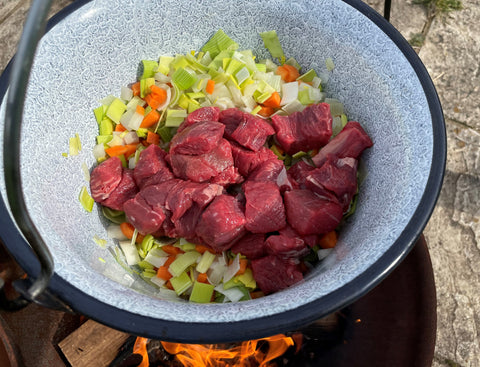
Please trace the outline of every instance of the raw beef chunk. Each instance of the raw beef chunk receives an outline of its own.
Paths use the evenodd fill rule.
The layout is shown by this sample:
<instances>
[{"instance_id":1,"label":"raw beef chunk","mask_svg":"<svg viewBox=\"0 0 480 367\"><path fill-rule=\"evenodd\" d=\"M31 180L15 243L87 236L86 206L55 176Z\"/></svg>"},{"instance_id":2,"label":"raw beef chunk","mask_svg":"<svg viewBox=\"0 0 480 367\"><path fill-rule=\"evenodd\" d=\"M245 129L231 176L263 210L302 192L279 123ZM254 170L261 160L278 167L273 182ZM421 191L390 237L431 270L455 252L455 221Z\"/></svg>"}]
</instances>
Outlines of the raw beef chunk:
<instances>
[{"instance_id":1,"label":"raw beef chunk","mask_svg":"<svg viewBox=\"0 0 480 367\"><path fill-rule=\"evenodd\" d=\"M348 209L351 201L357 190L357 159L346 157L348 158L332 159L330 155L327 160L321 167L314 170L306 177L306 187L315 192L325 194L323 190L328 190L334 194L342 205L344 212Z\"/></svg>"},{"instance_id":2,"label":"raw beef chunk","mask_svg":"<svg viewBox=\"0 0 480 367\"><path fill-rule=\"evenodd\" d=\"M232 252L236 254L239 253L245 256L250 260L254 259L259 258L265 255L265 250L264 246L265 238L265 234L258 234L248 233L235 243L231 249Z\"/></svg>"},{"instance_id":3,"label":"raw beef chunk","mask_svg":"<svg viewBox=\"0 0 480 367\"><path fill-rule=\"evenodd\" d=\"M230 139L234 140L243 146L254 151L258 151L265 143L269 135L273 135L275 131L271 125L265 120L234 108L220 112L219 119L225 126L225 136Z\"/></svg>"},{"instance_id":4,"label":"raw beef chunk","mask_svg":"<svg viewBox=\"0 0 480 367\"><path fill-rule=\"evenodd\" d=\"M303 276L301 272L298 269L296 265L291 262L283 260L274 255L270 255L259 259L255 259L251 261L252 267L253 275L260 289L266 294L272 293L286 288L302 280Z\"/></svg>"},{"instance_id":5,"label":"raw beef chunk","mask_svg":"<svg viewBox=\"0 0 480 367\"><path fill-rule=\"evenodd\" d=\"M122 179L123 170L121 160L117 157L112 157L103 162L92 170L90 181L90 186L92 198L97 202L101 203L108 198L118 185Z\"/></svg>"},{"instance_id":6,"label":"raw beef chunk","mask_svg":"<svg viewBox=\"0 0 480 367\"><path fill-rule=\"evenodd\" d=\"M267 238L265 242L265 249L268 254L275 255L281 258L286 259L297 259L302 257L308 254L310 250L305 240L288 225L286 227L280 230L278 235L272 235Z\"/></svg>"},{"instance_id":7,"label":"raw beef chunk","mask_svg":"<svg viewBox=\"0 0 480 367\"><path fill-rule=\"evenodd\" d=\"M248 181L268 181L272 182L277 183L277 179L281 171L285 169L285 167L282 161L276 158L264 162L257 166L256 169L251 172L248 176Z\"/></svg>"},{"instance_id":8,"label":"raw beef chunk","mask_svg":"<svg viewBox=\"0 0 480 367\"><path fill-rule=\"evenodd\" d=\"M203 212L196 228L196 234L211 247L217 252L226 250L233 246L234 242L240 238L245 232L245 226L246 220L238 202L234 197L227 195L220 195L214 199L210 205Z\"/></svg>"},{"instance_id":9,"label":"raw beef chunk","mask_svg":"<svg viewBox=\"0 0 480 367\"><path fill-rule=\"evenodd\" d=\"M281 148L289 154L293 154L302 151L307 151L313 149L319 148L327 144L332 134L332 119L329 105L325 103L319 103L307 107L301 112L296 112L288 116L272 115L272 123L276 132L276 138Z\"/></svg>"},{"instance_id":10,"label":"raw beef chunk","mask_svg":"<svg viewBox=\"0 0 480 367\"><path fill-rule=\"evenodd\" d=\"M301 235L323 234L334 230L341 221L343 212L342 206L336 201L325 200L309 190L295 189L284 193L284 198L288 223Z\"/></svg>"},{"instance_id":11,"label":"raw beef chunk","mask_svg":"<svg viewBox=\"0 0 480 367\"><path fill-rule=\"evenodd\" d=\"M305 179L309 174L311 171L315 169L315 167L309 164L302 160L301 160L294 164L293 164L287 172L287 174L291 182L295 182L297 184L298 188L305 188Z\"/></svg>"},{"instance_id":12,"label":"raw beef chunk","mask_svg":"<svg viewBox=\"0 0 480 367\"><path fill-rule=\"evenodd\" d=\"M225 127L224 125L218 122L204 121L206 122L199 122L186 128L181 132L176 134L172 139L170 145L170 154L179 153L177 154L198 155L208 153L218 146L219 142L222 138Z\"/></svg>"},{"instance_id":13,"label":"raw beef chunk","mask_svg":"<svg viewBox=\"0 0 480 367\"><path fill-rule=\"evenodd\" d=\"M349 157L354 158L358 158L365 149L373 146L373 142L358 122L350 121L346 125L338 135L337 135L324 147L312 159L317 168L323 165L329 155L339 158Z\"/></svg>"},{"instance_id":14,"label":"raw beef chunk","mask_svg":"<svg viewBox=\"0 0 480 367\"><path fill-rule=\"evenodd\" d=\"M166 217L164 213L160 208L156 210L146 202L141 193L138 193L135 197L125 202L124 209L126 217L131 224L142 234L148 234L157 232L161 226Z\"/></svg>"},{"instance_id":15,"label":"raw beef chunk","mask_svg":"<svg viewBox=\"0 0 480 367\"><path fill-rule=\"evenodd\" d=\"M219 117L220 109L217 107L202 107L190 113L179 127L177 133L181 132L186 128L198 122L207 121L218 121Z\"/></svg>"},{"instance_id":16,"label":"raw beef chunk","mask_svg":"<svg viewBox=\"0 0 480 367\"><path fill-rule=\"evenodd\" d=\"M248 181L243 185L246 201L245 211L246 221L246 229L253 233L266 233L279 230L286 225L285 207L278 186L274 183L265 181L261 182L253 182Z\"/></svg>"},{"instance_id":17,"label":"raw beef chunk","mask_svg":"<svg viewBox=\"0 0 480 367\"><path fill-rule=\"evenodd\" d=\"M236 168L238 168L239 173L245 177L246 177L262 163L268 160L273 160L278 158L273 152L273 151L265 147L261 147L258 151L255 152L244 148L233 142L231 144L232 153L234 160L234 164Z\"/></svg>"},{"instance_id":18,"label":"raw beef chunk","mask_svg":"<svg viewBox=\"0 0 480 367\"><path fill-rule=\"evenodd\" d=\"M138 188L135 182L132 170L124 169L122 171L122 178L120 182L107 199L106 199L101 203L105 206L115 210L123 211L123 204L128 200L134 197L138 193Z\"/></svg>"},{"instance_id":19,"label":"raw beef chunk","mask_svg":"<svg viewBox=\"0 0 480 367\"><path fill-rule=\"evenodd\" d=\"M140 189L150 185L157 184L174 178L172 173L168 167L165 160L166 153L157 145L152 144L141 152L139 159L134 169L134 177L137 184Z\"/></svg>"},{"instance_id":20,"label":"raw beef chunk","mask_svg":"<svg viewBox=\"0 0 480 367\"><path fill-rule=\"evenodd\" d=\"M233 158L230 143L226 140L222 138L217 147L207 153L199 155L173 154L169 154L166 159L170 161L175 176L186 180L190 180L196 182L205 182L215 177L233 165Z\"/></svg>"}]
</instances>

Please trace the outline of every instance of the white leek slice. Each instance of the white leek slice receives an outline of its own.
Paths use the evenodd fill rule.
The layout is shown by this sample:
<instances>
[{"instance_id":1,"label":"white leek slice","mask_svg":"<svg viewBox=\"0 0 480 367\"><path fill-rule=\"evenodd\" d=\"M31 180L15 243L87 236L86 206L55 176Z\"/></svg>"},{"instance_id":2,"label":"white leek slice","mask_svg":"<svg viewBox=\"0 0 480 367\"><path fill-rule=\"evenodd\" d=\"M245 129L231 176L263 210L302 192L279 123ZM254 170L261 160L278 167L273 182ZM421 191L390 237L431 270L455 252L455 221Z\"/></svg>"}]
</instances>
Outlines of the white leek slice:
<instances>
[{"instance_id":1,"label":"white leek slice","mask_svg":"<svg viewBox=\"0 0 480 367\"><path fill-rule=\"evenodd\" d=\"M297 100L299 99L296 99L291 102L287 104L282 107L282 110L289 115L295 112L301 112L307 106L302 105L300 101Z\"/></svg>"},{"instance_id":2,"label":"white leek slice","mask_svg":"<svg viewBox=\"0 0 480 367\"><path fill-rule=\"evenodd\" d=\"M107 227L107 234L109 238L118 240L123 241L128 240L128 239L123 233L119 225L113 224L112 224Z\"/></svg>"},{"instance_id":3,"label":"white leek slice","mask_svg":"<svg viewBox=\"0 0 480 367\"><path fill-rule=\"evenodd\" d=\"M103 144L98 144L94 146L93 151L93 155L97 161L101 159L106 157L106 154L104 144L102 143Z\"/></svg>"},{"instance_id":4,"label":"white leek slice","mask_svg":"<svg viewBox=\"0 0 480 367\"><path fill-rule=\"evenodd\" d=\"M236 273L240 270L240 261L239 263L240 256L238 253L235 258L234 258L232 262L227 268L224 274L223 279L224 284L234 277Z\"/></svg>"},{"instance_id":5,"label":"white leek slice","mask_svg":"<svg viewBox=\"0 0 480 367\"><path fill-rule=\"evenodd\" d=\"M125 145L124 139L119 135L118 134L114 134L112 139L106 144L111 147L117 146L124 145Z\"/></svg>"},{"instance_id":6,"label":"white leek slice","mask_svg":"<svg viewBox=\"0 0 480 367\"><path fill-rule=\"evenodd\" d=\"M125 101L130 101L133 97L133 91L132 89L125 86L122 86L121 89L120 98Z\"/></svg>"},{"instance_id":7,"label":"white leek slice","mask_svg":"<svg viewBox=\"0 0 480 367\"><path fill-rule=\"evenodd\" d=\"M210 283L216 285L221 283L224 274L227 268L225 264L217 259L210 267L210 268L207 272L207 278L209 282Z\"/></svg>"},{"instance_id":8,"label":"white leek slice","mask_svg":"<svg viewBox=\"0 0 480 367\"><path fill-rule=\"evenodd\" d=\"M216 257L216 255L209 252L210 251L205 251L199 261L196 267L196 270L200 273L206 273L208 269L209 269Z\"/></svg>"},{"instance_id":9,"label":"white leek slice","mask_svg":"<svg viewBox=\"0 0 480 367\"><path fill-rule=\"evenodd\" d=\"M144 260L149 263L158 268L164 265L168 258L168 256L156 256L154 252L150 251L147 255Z\"/></svg>"},{"instance_id":10,"label":"white leek slice","mask_svg":"<svg viewBox=\"0 0 480 367\"><path fill-rule=\"evenodd\" d=\"M141 261L137 250L137 247L129 241L120 241L119 244L125 256L126 262L129 266L135 265Z\"/></svg>"},{"instance_id":11,"label":"white leek slice","mask_svg":"<svg viewBox=\"0 0 480 367\"><path fill-rule=\"evenodd\" d=\"M153 276L150 280L151 282L160 288L163 287L166 282L167 281L156 276ZM176 298L176 293L175 296Z\"/></svg>"},{"instance_id":12,"label":"white leek slice","mask_svg":"<svg viewBox=\"0 0 480 367\"><path fill-rule=\"evenodd\" d=\"M333 248L328 248L326 249L321 249L317 251L317 255L319 260L322 260L326 258L333 250Z\"/></svg>"},{"instance_id":13,"label":"white leek slice","mask_svg":"<svg viewBox=\"0 0 480 367\"><path fill-rule=\"evenodd\" d=\"M293 81L295 82L285 83L282 86L282 98L280 104L282 106L286 105L296 100L298 96L298 81Z\"/></svg>"},{"instance_id":14,"label":"white leek slice","mask_svg":"<svg viewBox=\"0 0 480 367\"><path fill-rule=\"evenodd\" d=\"M220 293L224 295L229 301L234 302L238 302L242 297L243 299L244 293L240 290L237 288L239 287L233 287L226 290L223 288L223 284L219 284L213 289Z\"/></svg>"},{"instance_id":15,"label":"white leek slice","mask_svg":"<svg viewBox=\"0 0 480 367\"><path fill-rule=\"evenodd\" d=\"M139 138L136 132L132 131L125 134L125 136L123 138L125 142L125 144L135 144L139 142Z\"/></svg>"}]
</instances>

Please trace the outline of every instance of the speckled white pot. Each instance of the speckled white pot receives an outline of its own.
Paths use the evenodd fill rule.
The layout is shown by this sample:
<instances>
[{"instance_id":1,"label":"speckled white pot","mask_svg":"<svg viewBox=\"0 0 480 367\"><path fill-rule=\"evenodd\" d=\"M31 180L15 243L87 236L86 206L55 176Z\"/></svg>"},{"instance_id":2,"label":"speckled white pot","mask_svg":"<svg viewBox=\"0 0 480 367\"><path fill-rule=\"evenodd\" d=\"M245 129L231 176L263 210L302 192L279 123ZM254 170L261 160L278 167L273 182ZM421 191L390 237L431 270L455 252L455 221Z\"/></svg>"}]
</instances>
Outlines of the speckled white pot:
<instances>
[{"instance_id":1,"label":"speckled white pot","mask_svg":"<svg viewBox=\"0 0 480 367\"><path fill-rule=\"evenodd\" d=\"M97 0L86 4L67 16L48 32L40 43L32 71L25 107L21 148L23 190L29 212L54 257L56 277L87 299L84 304L64 289L56 291L78 310L111 325L141 334L176 340L198 340L211 341L240 339L285 330L329 313L359 297L380 281L406 254L425 225L437 197L442 174L442 137L443 121L439 104L427 73L404 39L377 14L359 2L351 0L352 5L338 0L307 1L157 0ZM120 87L135 80L139 60L197 50L219 27L239 43L241 49L252 49L259 58L268 56L257 33L273 29L277 31L286 55L295 57L305 69L312 68L329 74L326 92L344 103L348 117L360 122L373 139L375 145L363 155L368 175L362 184L356 213L345 226L334 252L300 284L260 299L234 304L197 305L161 299L156 292L133 278L117 265L109 252L96 244L93 235L107 239L105 225L97 211L86 213L78 202L78 192L86 183L81 167L82 163L93 168L94 159L91 153L98 130L92 111L100 99L109 94L119 95ZM68 140L79 133L83 146L80 156L64 158L61 153L68 151ZM0 110L0 138L3 142L4 103ZM325 60L333 58L336 68L331 72L326 71ZM0 188L5 199L5 185L2 178ZM441 167L432 168L436 159Z\"/></svg>"}]
</instances>

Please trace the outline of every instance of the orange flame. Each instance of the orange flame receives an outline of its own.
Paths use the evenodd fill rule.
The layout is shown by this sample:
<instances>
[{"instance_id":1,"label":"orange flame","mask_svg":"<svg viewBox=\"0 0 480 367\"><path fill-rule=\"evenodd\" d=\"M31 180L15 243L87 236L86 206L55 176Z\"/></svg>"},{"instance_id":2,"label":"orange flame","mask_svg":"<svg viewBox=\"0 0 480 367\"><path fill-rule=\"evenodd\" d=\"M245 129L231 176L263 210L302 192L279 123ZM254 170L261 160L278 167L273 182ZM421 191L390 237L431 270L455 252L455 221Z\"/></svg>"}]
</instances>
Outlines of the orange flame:
<instances>
[{"instance_id":1,"label":"orange flame","mask_svg":"<svg viewBox=\"0 0 480 367\"><path fill-rule=\"evenodd\" d=\"M147 345L148 339L140 337L137 337L133 349L133 353L135 354L139 354L143 357L142 362L136 367L149 367L149 359L147 351Z\"/></svg>"},{"instance_id":2,"label":"orange flame","mask_svg":"<svg viewBox=\"0 0 480 367\"><path fill-rule=\"evenodd\" d=\"M169 353L176 356L179 361L186 367L207 367L232 366L232 360L235 366L244 367L250 366L252 361L256 361L256 365L263 367L269 366L268 362L284 354L287 349L295 344L294 339L281 334L274 336L260 339L252 340L241 343L241 345L226 349L219 348L215 345L189 344L183 344L166 342L162 342L164 349ZM264 342L268 343L268 348L262 348Z\"/></svg>"}]
</instances>

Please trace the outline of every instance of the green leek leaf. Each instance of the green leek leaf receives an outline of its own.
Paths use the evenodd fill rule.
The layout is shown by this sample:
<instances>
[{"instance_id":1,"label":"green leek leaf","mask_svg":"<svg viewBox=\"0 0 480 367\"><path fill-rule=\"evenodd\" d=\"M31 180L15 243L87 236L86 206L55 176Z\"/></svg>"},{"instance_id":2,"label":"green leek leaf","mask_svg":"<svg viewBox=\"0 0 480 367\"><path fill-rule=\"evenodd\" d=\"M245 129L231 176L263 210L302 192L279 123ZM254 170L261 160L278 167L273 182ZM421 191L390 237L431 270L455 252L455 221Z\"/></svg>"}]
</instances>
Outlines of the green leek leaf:
<instances>
[{"instance_id":1,"label":"green leek leaf","mask_svg":"<svg viewBox=\"0 0 480 367\"><path fill-rule=\"evenodd\" d=\"M207 42L201 49L204 52L209 52L211 57L214 58L222 51L229 50L234 50L238 49L239 45L230 38L223 30L219 29Z\"/></svg>"}]
</instances>

